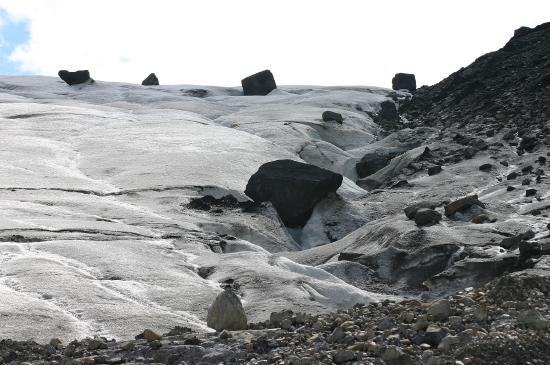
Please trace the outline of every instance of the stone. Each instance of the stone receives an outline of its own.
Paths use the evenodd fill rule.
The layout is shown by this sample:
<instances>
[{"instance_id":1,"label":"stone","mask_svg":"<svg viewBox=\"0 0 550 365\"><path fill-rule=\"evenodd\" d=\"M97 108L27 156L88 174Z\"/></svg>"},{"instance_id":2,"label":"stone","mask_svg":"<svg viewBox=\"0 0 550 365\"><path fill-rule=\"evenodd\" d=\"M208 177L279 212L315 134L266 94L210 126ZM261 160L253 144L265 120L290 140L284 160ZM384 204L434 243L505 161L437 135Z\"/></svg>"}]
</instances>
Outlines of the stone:
<instances>
[{"instance_id":1,"label":"stone","mask_svg":"<svg viewBox=\"0 0 550 365\"><path fill-rule=\"evenodd\" d=\"M479 224L485 223L490 221L490 217L486 214L482 213L480 214L478 214L472 218L472 223Z\"/></svg>"},{"instance_id":2,"label":"stone","mask_svg":"<svg viewBox=\"0 0 550 365\"><path fill-rule=\"evenodd\" d=\"M63 347L62 342L59 338L52 338L49 343L52 346L57 349L61 349Z\"/></svg>"},{"instance_id":3,"label":"stone","mask_svg":"<svg viewBox=\"0 0 550 365\"><path fill-rule=\"evenodd\" d=\"M392 89L395 90L403 90L403 89L411 91L415 91L416 89L416 81L415 76L414 74L402 73L396 73L392 80Z\"/></svg>"},{"instance_id":4,"label":"stone","mask_svg":"<svg viewBox=\"0 0 550 365\"><path fill-rule=\"evenodd\" d=\"M384 100L380 105L381 108L378 114L379 118L385 121L393 121L391 122L399 121L399 115L397 109L397 108L394 102L390 100Z\"/></svg>"},{"instance_id":5,"label":"stone","mask_svg":"<svg viewBox=\"0 0 550 365\"><path fill-rule=\"evenodd\" d=\"M429 201L422 201L417 203L416 203L405 208L404 211L408 219L414 219L416 214L418 210L424 208L431 209L435 209L437 206L437 204L433 202Z\"/></svg>"},{"instance_id":6,"label":"stone","mask_svg":"<svg viewBox=\"0 0 550 365\"><path fill-rule=\"evenodd\" d=\"M428 318L437 321L445 321L451 314L451 308L450 303L447 299L442 299L435 302L429 307L427 312Z\"/></svg>"},{"instance_id":7,"label":"stone","mask_svg":"<svg viewBox=\"0 0 550 365\"><path fill-rule=\"evenodd\" d=\"M233 337L232 333L226 330L224 330L220 333L219 338L222 339L228 339Z\"/></svg>"},{"instance_id":8,"label":"stone","mask_svg":"<svg viewBox=\"0 0 550 365\"><path fill-rule=\"evenodd\" d=\"M507 249L516 248L517 248L521 241L525 240L529 240L535 236L535 233L531 230L529 230L521 234L514 236L505 238L500 242L500 246Z\"/></svg>"},{"instance_id":9,"label":"stone","mask_svg":"<svg viewBox=\"0 0 550 365\"><path fill-rule=\"evenodd\" d=\"M322 114L322 120L325 122L334 121L340 124L344 123L343 122L343 118L341 114L339 113L334 112L330 111L324 111Z\"/></svg>"},{"instance_id":10,"label":"stone","mask_svg":"<svg viewBox=\"0 0 550 365\"><path fill-rule=\"evenodd\" d=\"M331 342L335 343L339 342L344 339L344 338L346 335L345 330L340 326L339 326L335 328L328 338L328 341Z\"/></svg>"},{"instance_id":11,"label":"stone","mask_svg":"<svg viewBox=\"0 0 550 365\"><path fill-rule=\"evenodd\" d=\"M382 358L386 364L404 364L409 359L405 359L407 356L403 350L399 347L397 346L391 345L386 348L386 349L382 355Z\"/></svg>"},{"instance_id":12,"label":"stone","mask_svg":"<svg viewBox=\"0 0 550 365\"><path fill-rule=\"evenodd\" d=\"M518 177L518 173L516 172L512 172L507 175L507 180L513 180L517 178Z\"/></svg>"},{"instance_id":13,"label":"stone","mask_svg":"<svg viewBox=\"0 0 550 365\"><path fill-rule=\"evenodd\" d=\"M522 184L523 186L527 186L531 184L531 180L528 178L526 178L522 180Z\"/></svg>"},{"instance_id":14,"label":"stone","mask_svg":"<svg viewBox=\"0 0 550 365\"><path fill-rule=\"evenodd\" d=\"M65 70L60 70L58 73L59 77L69 85L73 85L80 84L84 83L88 81L94 81L90 78L90 74L88 70L81 70L73 72L72 72Z\"/></svg>"},{"instance_id":15,"label":"stone","mask_svg":"<svg viewBox=\"0 0 550 365\"><path fill-rule=\"evenodd\" d=\"M442 339L437 348L441 351L444 352L448 352L452 349L450 348L455 345L460 343L459 337L458 336L454 336L448 335Z\"/></svg>"},{"instance_id":16,"label":"stone","mask_svg":"<svg viewBox=\"0 0 550 365\"><path fill-rule=\"evenodd\" d=\"M273 75L270 70L265 70L247 77L241 80L244 96L249 96L258 95L263 96L268 94L272 91L277 88Z\"/></svg>"},{"instance_id":17,"label":"stone","mask_svg":"<svg viewBox=\"0 0 550 365\"><path fill-rule=\"evenodd\" d=\"M413 329L417 331L424 331L429 325L429 323L426 317L427 316L423 316L419 318L418 318L416 322L413 326Z\"/></svg>"},{"instance_id":18,"label":"stone","mask_svg":"<svg viewBox=\"0 0 550 365\"><path fill-rule=\"evenodd\" d=\"M429 325L424 334L423 341L424 342L431 345L433 347L438 347L442 340L447 336L447 332L443 329L439 327L434 325Z\"/></svg>"},{"instance_id":19,"label":"stone","mask_svg":"<svg viewBox=\"0 0 550 365\"><path fill-rule=\"evenodd\" d=\"M335 363L343 363L355 360L356 357L354 352L350 350L342 349L340 349L334 354L333 359Z\"/></svg>"},{"instance_id":20,"label":"stone","mask_svg":"<svg viewBox=\"0 0 550 365\"><path fill-rule=\"evenodd\" d=\"M415 223L419 226L424 226L432 224L436 224L440 222L442 215L438 212L432 209L422 208L416 212L415 219Z\"/></svg>"},{"instance_id":21,"label":"stone","mask_svg":"<svg viewBox=\"0 0 550 365\"><path fill-rule=\"evenodd\" d=\"M152 73L148 76L142 81L142 85L145 86L157 86L159 85L159 81L155 73Z\"/></svg>"},{"instance_id":22,"label":"stone","mask_svg":"<svg viewBox=\"0 0 550 365\"><path fill-rule=\"evenodd\" d=\"M428 168L428 175L431 176L438 174L442 171L442 167L438 165L434 166L432 166Z\"/></svg>"},{"instance_id":23,"label":"stone","mask_svg":"<svg viewBox=\"0 0 550 365\"><path fill-rule=\"evenodd\" d=\"M271 202L277 211L283 222L287 227L299 227L305 225L309 218L315 205L330 193L335 193L342 183L343 176L316 166L289 160L277 160L263 164L259 169L249 180L244 193L256 202Z\"/></svg>"},{"instance_id":24,"label":"stone","mask_svg":"<svg viewBox=\"0 0 550 365\"><path fill-rule=\"evenodd\" d=\"M538 138L534 135L526 135L528 136L523 136L521 141L519 147L520 150L524 150L528 152L532 152L539 142Z\"/></svg>"},{"instance_id":25,"label":"stone","mask_svg":"<svg viewBox=\"0 0 550 365\"><path fill-rule=\"evenodd\" d=\"M150 329L145 329L142 333L136 336L135 337L136 340L143 339L147 340L148 342L155 341L159 341L162 337L156 332Z\"/></svg>"},{"instance_id":26,"label":"stone","mask_svg":"<svg viewBox=\"0 0 550 365\"><path fill-rule=\"evenodd\" d=\"M387 156L376 153L369 153L365 155L361 159L356 165L356 170L360 178L367 177L375 173L383 168L388 165L388 164L391 159Z\"/></svg>"},{"instance_id":27,"label":"stone","mask_svg":"<svg viewBox=\"0 0 550 365\"><path fill-rule=\"evenodd\" d=\"M452 202L445 206L445 216L449 217L460 211L465 211L475 205L485 209L485 205L479 200L477 195L470 195Z\"/></svg>"},{"instance_id":28,"label":"stone","mask_svg":"<svg viewBox=\"0 0 550 365\"><path fill-rule=\"evenodd\" d=\"M90 339L87 344L87 349L90 351L92 351L100 349L105 349L108 347L107 346L103 341L98 338L92 338L94 339Z\"/></svg>"},{"instance_id":29,"label":"stone","mask_svg":"<svg viewBox=\"0 0 550 365\"><path fill-rule=\"evenodd\" d=\"M518 317L518 323L525 326L525 327L530 328L537 330L541 330L547 328L550 322L544 318L540 312L534 309L531 309L526 311L521 312Z\"/></svg>"},{"instance_id":30,"label":"stone","mask_svg":"<svg viewBox=\"0 0 550 365\"><path fill-rule=\"evenodd\" d=\"M536 196L537 193L537 189L531 188L527 189L526 188L525 195L527 197Z\"/></svg>"},{"instance_id":31,"label":"stone","mask_svg":"<svg viewBox=\"0 0 550 365\"><path fill-rule=\"evenodd\" d=\"M541 255L541 251L542 251L540 243L535 241L521 241L519 244L519 248L520 258L523 260L533 257L538 257Z\"/></svg>"},{"instance_id":32,"label":"stone","mask_svg":"<svg viewBox=\"0 0 550 365\"><path fill-rule=\"evenodd\" d=\"M227 289L220 293L216 298L208 310L207 319L207 325L217 331L229 330L230 331L243 330L247 328L247 319L240 299L232 289Z\"/></svg>"},{"instance_id":33,"label":"stone","mask_svg":"<svg viewBox=\"0 0 550 365\"><path fill-rule=\"evenodd\" d=\"M479 168L479 170L484 172L488 172L492 170L494 166L492 164L486 163L484 164L482 164Z\"/></svg>"}]
</instances>

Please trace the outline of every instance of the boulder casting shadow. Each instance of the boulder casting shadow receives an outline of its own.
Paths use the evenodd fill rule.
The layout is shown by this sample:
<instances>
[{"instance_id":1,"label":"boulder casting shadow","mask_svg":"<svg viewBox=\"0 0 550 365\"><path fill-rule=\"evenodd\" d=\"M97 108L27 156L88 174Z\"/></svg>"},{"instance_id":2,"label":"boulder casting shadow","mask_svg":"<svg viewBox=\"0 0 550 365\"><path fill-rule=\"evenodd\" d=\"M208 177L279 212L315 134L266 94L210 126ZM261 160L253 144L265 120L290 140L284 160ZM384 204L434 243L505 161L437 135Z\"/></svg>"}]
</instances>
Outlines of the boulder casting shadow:
<instances>
[{"instance_id":1,"label":"boulder casting shadow","mask_svg":"<svg viewBox=\"0 0 550 365\"><path fill-rule=\"evenodd\" d=\"M262 165L256 173L251 176L246 187L245 194L257 202L270 201L276 209L284 224L288 227L301 227L308 221L315 205L330 193L335 193L342 183L343 176L339 174L309 164L288 160L276 160Z\"/></svg>"}]
</instances>

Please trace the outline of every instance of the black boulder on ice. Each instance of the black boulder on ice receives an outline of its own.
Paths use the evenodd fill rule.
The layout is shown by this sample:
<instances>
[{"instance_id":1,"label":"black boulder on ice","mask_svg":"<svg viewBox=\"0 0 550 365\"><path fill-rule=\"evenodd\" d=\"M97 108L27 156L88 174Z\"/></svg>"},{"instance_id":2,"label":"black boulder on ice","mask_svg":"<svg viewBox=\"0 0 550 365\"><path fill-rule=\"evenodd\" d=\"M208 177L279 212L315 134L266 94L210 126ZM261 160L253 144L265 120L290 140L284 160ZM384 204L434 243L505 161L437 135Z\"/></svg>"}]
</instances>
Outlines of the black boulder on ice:
<instances>
[{"instance_id":1,"label":"black boulder on ice","mask_svg":"<svg viewBox=\"0 0 550 365\"><path fill-rule=\"evenodd\" d=\"M262 95L263 96L269 94L273 90L277 88L273 75L270 70L265 70L252 75L247 77L241 80L244 96L258 95Z\"/></svg>"},{"instance_id":2,"label":"black boulder on ice","mask_svg":"<svg viewBox=\"0 0 550 365\"><path fill-rule=\"evenodd\" d=\"M73 72L72 72L65 70L61 70L58 72L58 76L69 85L81 84L86 82L89 80L94 81L90 78L90 74L88 70L81 70Z\"/></svg>"},{"instance_id":3,"label":"black boulder on ice","mask_svg":"<svg viewBox=\"0 0 550 365\"><path fill-rule=\"evenodd\" d=\"M297 227L305 225L311 215L314 206L328 194L335 192L340 186L343 179L342 175L312 165L291 160L276 160L264 164L259 169L249 180L246 188L245 194L257 202L271 201L285 225L289 227Z\"/></svg>"},{"instance_id":4,"label":"black boulder on ice","mask_svg":"<svg viewBox=\"0 0 550 365\"><path fill-rule=\"evenodd\" d=\"M159 81L155 73L151 73L147 78L142 81L142 85L145 86L157 86L159 85Z\"/></svg>"},{"instance_id":5,"label":"black boulder on ice","mask_svg":"<svg viewBox=\"0 0 550 365\"><path fill-rule=\"evenodd\" d=\"M401 73L396 73L392 80L392 86L393 90L401 90L405 89L411 91L415 91L416 89L416 82L415 75L413 74Z\"/></svg>"}]
</instances>

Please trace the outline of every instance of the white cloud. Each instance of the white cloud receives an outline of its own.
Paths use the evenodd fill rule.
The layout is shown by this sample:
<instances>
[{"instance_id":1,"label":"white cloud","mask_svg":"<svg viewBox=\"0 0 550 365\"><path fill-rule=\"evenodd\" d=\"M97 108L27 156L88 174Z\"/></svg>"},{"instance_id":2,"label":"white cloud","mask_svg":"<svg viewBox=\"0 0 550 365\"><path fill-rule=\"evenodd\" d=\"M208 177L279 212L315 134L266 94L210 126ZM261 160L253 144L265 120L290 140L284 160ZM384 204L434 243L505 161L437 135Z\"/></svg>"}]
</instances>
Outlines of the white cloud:
<instances>
[{"instance_id":1,"label":"white cloud","mask_svg":"<svg viewBox=\"0 0 550 365\"><path fill-rule=\"evenodd\" d=\"M543 0L442 1L438 0L411 1L407 0L379 1L353 0L207 0L194 1L163 0L0 0L0 5L13 17L30 21L30 43L18 47L11 58L21 63L23 69L37 74L56 75L59 69L89 69L95 79L139 83L149 72L156 72L162 83L238 85L242 77L265 68L272 69L279 84L324 84L389 86L395 72L414 72L420 84L432 84L460 67L465 66L482 54L500 47L511 37L513 30L522 25L534 26L545 21L550 11L550 2Z\"/></svg>"}]
</instances>

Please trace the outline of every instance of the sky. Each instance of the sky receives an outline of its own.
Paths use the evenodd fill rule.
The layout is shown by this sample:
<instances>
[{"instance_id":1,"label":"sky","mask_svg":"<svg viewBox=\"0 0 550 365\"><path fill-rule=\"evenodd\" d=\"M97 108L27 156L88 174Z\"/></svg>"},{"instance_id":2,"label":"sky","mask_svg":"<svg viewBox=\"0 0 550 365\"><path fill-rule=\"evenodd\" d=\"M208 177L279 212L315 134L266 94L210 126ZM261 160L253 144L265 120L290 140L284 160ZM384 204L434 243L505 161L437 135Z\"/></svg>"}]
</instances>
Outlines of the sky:
<instances>
[{"instance_id":1,"label":"sky","mask_svg":"<svg viewBox=\"0 0 550 365\"><path fill-rule=\"evenodd\" d=\"M377 0L39 0L0 0L0 75L38 75L55 76L60 69L88 69L95 80L140 83L150 72L156 72L161 84L181 84L237 86L242 78L264 69L271 69L279 85L362 85L390 87L393 75L398 72L415 73L418 85L432 85L485 53L501 48L520 26L533 26L550 21L550 0Z\"/></svg>"}]
</instances>

